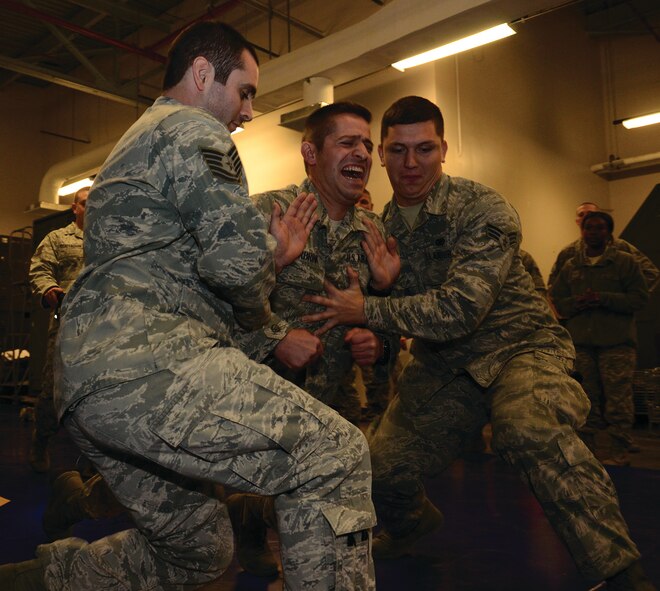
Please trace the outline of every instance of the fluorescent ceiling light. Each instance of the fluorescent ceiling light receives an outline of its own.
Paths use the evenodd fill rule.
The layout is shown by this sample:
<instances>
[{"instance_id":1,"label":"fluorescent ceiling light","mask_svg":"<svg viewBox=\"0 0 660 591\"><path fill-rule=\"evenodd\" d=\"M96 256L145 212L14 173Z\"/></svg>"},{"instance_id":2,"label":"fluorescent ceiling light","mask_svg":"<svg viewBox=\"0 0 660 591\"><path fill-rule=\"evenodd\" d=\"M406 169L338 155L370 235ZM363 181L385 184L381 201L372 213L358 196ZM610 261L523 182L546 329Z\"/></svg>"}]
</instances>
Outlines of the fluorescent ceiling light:
<instances>
[{"instance_id":1,"label":"fluorescent ceiling light","mask_svg":"<svg viewBox=\"0 0 660 591\"><path fill-rule=\"evenodd\" d=\"M93 184L93 180L90 178L86 178L81 180L70 183L64 185L58 190L58 194L60 197L72 194L84 187L88 187Z\"/></svg>"},{"instance_id":2,"label":"fluorescent ceiling light","mask_svg":"<svg viewBox=\"0 0 660 591\"><path fill-rule=\"evenodd\" d=\"M632 118L625 119L620 121L625 128L629 129L641 127L654 124L660 123L660 112L650 114L646 115Z\"/></svg>"},{"instance_id":3,"label":"fluorescent ceiling light","mask_svg":"<svg viewBox=\"0 0 660 591\"><path fill-rule=\"evenodd\" d=\"M486 44L515 34L515 31L507 24L501 24L496 26L472 35L395 63L391 66L403 72L409 68L439 59Z\"/></svg>"}]
</instances>

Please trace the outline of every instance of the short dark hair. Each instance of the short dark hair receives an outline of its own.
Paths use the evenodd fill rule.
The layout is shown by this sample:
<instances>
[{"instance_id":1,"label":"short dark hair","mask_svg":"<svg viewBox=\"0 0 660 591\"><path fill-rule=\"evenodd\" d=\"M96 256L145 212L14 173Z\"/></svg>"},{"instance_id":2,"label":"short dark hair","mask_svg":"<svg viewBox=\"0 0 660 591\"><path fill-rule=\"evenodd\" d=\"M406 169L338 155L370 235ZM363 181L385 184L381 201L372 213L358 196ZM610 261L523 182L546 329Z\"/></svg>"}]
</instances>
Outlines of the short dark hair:
<instances>
[{"instance_id":1,"label":"short dark hair","mask_svg":"<svg viewBox=\"0 0 660 591\"><path fill-rule=\"evenodd\" d=\"M362 119L370 124L372 117L371 112L365 107L359 104L346 101L329 104L318 109L308 116L305 122L305 126L301 140L310 142L320 151L322 149L325 138L334 131L335 125L335 119L338 115L345 114L353 115Z\"/></svg>"},{"instance_id":2,"label":"short dark hair","mask_svg":"<svg viewBox=\"0 0 660 591\"><path fill-rule=\"evenodd\" d=\"M168 90L180 82L196 57L205 57L213 66L215 70L214 80L224 85L232 71L245 68L242 58L242 52L246 49L258 64L258 59L255 49L240 33L227 24L215 21L201 21L193 24L179 34L172 44L168 53L166 68L163 84L163 90Z\"/></svg>"},{"instance_id":3,"label":"short dark hair","mask_svg":"<svg viewBox=\"0 0 660 591\"><path fill-rule=\"evenodd\" d=\"M609 233L612 234L614 229L614 222L612 217L608 213L601 211L590 211L582 218L580 226L583 230L587 220L595 218L599 218L605 221Z\"/></svg>"},{"instance_id":4,"label":"short dark hair","mask_svg":"<svg viewBox=\"0 0 660 591\"><path fill-rule=\"evenodd\" d=\"M430 120L434 122L436 132L438 136L444 139L444 120L439 107L427 99L417 96L406 96L394 102L386 111L383 116L381 123L381 135L380 137L381 145L390 127L401 124L405 125L429 121Z\"/></svg>"}]
</instances>

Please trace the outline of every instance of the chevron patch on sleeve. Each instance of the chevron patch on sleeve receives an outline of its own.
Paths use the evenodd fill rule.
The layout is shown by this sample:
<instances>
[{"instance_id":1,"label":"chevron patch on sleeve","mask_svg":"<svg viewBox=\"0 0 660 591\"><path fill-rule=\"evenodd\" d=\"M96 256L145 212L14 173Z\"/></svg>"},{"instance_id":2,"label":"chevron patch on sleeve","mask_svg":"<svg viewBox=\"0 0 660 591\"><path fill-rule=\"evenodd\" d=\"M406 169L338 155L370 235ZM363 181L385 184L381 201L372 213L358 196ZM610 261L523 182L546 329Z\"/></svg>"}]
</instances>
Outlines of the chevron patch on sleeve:
<instances>
[{"instance_id":1,"label":"chevron patch on sleeve","mask_svg":"<svg viewBox=\"0 0 660 591\"><path fill-rule=\"evenodd\" d=\"M240 185L242 166L238 152L235 146L232 146L228 153L224 154L217 150L209 148L200 148L201 154L214 177L226 182Z\"/></svg>"},{"instance_id":2,"label":"chevron patch on sleeve","mask_svg":"<svg viewBox=\"0 0 660 591\"><path fill-rule=\"evenodd\" d=\"M507 233L492 224L487 224L485 230L487 237L496 241L502 250L506 250L511 247L516 247L518 240L517 232L511 232Z\"/></svg>"}]
</instances>

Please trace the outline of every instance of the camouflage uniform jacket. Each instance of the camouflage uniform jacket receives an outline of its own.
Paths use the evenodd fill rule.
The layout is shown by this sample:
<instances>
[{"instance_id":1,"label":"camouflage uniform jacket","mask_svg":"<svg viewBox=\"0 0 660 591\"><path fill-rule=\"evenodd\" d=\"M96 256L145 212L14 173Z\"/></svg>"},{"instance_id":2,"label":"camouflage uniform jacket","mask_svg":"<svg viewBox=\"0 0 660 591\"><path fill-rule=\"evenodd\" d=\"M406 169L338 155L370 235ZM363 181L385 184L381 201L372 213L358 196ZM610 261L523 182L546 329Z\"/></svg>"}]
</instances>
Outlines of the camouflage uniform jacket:
<instances>
[{"instance_id":1,"label":"camouflage uniform jacket","mask_svg":"<svg viewBox=\"0 0 660 591\"><path fill-rule=\"evenodd\" d=\"M616 238L612 238L612 245L615 249L632 255L640 266L649 290L653 291L660 278L660 272L654 263L643 253L630 243L622 239ZM581 250L583 240L579 239L564 248L560 251L550 273L548 281L548 290L553 285L566 262L575 257Z\"/></svg>"},{"instance_id":2,"label":"camouflage uniform jacket","mask_svg":"<svg viewBox=\"0 0 660 591\"><path fill-rule=\"evenodd\" d=\"M29 275L30 286L34 294L40 298L43 306L43 297L48 290L54 287L58 287L67 292L82 268L83 260L83 233L74 221L66 226L48 233L40 243L34 253L31 260Z\"/></svg>"},{"instance_id":3,"label":"camouflage uniform jacket","mask_svg":"<svg viewBox=\"0 0 660 591\"><path fill-rule=\"evenodd\" d=\"M231 346L235 321L252 330L264 325L270 315L268 296L275 282L275 269L272 252L274 245L262 217L249 200L243 166L227 129L207 111L182 105L172 98L160 97L122 137L104 164L95 181L87 203L84 245L86 266L65 299L60 337L61 376L55 398L60 416L79 399L102 388L176 367L177 362L196 357L214 346Z\"/></svg>"},{"instance_id":4,"label":"camouflage uniform jacket","mask_svg":"<svg viewBox=\"0 0 660 591\"><path fill-rule=\"evenodd\" d=\"M538 265L530 253L520 248L519 252L524 268L531 276L536 290L540 293L544 295L547 293L547 289Z\"/></svg>"},{"instance_id":5,"label":"camouflage uniform jacket","mask_svg":"<svg viewBox=\"0 0 660 591\"><path fill-rule=\"evenodd\" d=\"M278 203L284 212L300 192L315 193L318 203L316 210L319 218L312 231L301 256L278 274L276 286L270 298L273 315L272 321L264 329L248 335L249 343L242 342L242 349L262 352L255 357L266 357L290 329L303 328L312 332L321 326L322 322L311 324L302 322L301 316L321 310L320 306L301 300L305 294L325 294L323 286L326 279L341 289L345 289L349 285L346 270L349 266L357 271L362 291L367 293L370 274L366 256L361 246L363 235L368 229L362 220L369 218L382 230L382 224L377 215L359 208L351 207L335 231L331 232L331 221L315 187L309 179L305 179L299 187L292 185L282 190L267 192L253 196L254 202L266 218L270 218L274 201ZM293 376L286 372L286 376L322 402L330 403L347 374L351 374L352 356L344 341L347 326L338 326L321 336L324 349L323 357L302 371L302 375ZM283 368L275 367L281 374Z\"/></svg>"},{"instance_id":6,"label":"camouflage uniform jacket","mask_svg":"<svg viewBox=\"0 0 660 591\"><path fill-rule=\"evenodd\" d=\"M521 237L518 215L511 205L492 189L472 181L443 174L431 191L418 216L413 229L409 229L397 205L392 201L387 205L383 215L384 227L398 240L402 263L401 273L390 298L365 298L365 311L369 326L414 338L412 353L419 361L437 366L444 363L453 371L466 370L481 386L488 386L497 376L505 363L514 356L528 351L541 350L570 362L575 354L568 333L556 323L546 300L535 291L531 276L524 269L517 253Z\"/></svg>"},{"instance_id":7,"label":"camouflage uniform jacket","mask_svg":"<svg viewBox=\"0 0 660 591\"><path fill-rule=\"evenodd\" d=\"M635 345L634 312L642 308L649 298L649 292L639 264L632 255L621 251L612 245L607 248L597 264L590 264L583 247L574 257L564 264L551 289L551 297L559 313L567 319L565 325L571 335L575 345L607 347L625 344ZM588 289L598 293L600 302L597 308L580 311L575 307L576 296L584 294Z\"/></svg>"}]
</instances>

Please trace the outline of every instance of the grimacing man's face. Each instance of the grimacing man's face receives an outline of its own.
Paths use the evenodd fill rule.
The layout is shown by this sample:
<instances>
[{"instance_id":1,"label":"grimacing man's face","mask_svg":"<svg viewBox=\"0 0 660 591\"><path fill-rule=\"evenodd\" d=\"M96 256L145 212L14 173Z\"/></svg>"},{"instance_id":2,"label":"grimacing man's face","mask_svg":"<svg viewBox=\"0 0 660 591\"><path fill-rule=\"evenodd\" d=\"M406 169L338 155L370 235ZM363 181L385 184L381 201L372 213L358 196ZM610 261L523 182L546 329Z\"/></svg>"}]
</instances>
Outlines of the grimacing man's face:
<instances>
[{"instance_id":1,"label":"grimacing man's face","mask_svg":"<svg viewBox=\"0 0 660 591\"><path fill-rule=\"evenodd\" d=\"M438 135L433 120L409 124L399 124L389 127L379 150L381 160L385 167L398 204L404 207L417 204L424 200L433 186L442 175L442 167L447 149L447 143Z\"/></svg>"},{"instance_id":2,"label":"grimacing man's face","mask_svg":"<svg viewBox=\"0 0 660 591\"><path fill-rule=\"evenodd\" d=\"M343 113L334 117L333 131L324 138L323 147L319 150L309 142L303 142L303 154L309 167L310 178L319 191L328 198L346 207L353 206L364 191L371 170L373 145L370 136L370 127L368 122L355 115Z\"/></svg>"}]
</instances>

